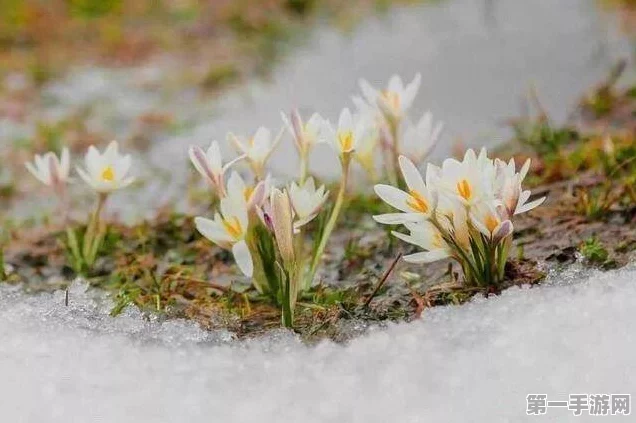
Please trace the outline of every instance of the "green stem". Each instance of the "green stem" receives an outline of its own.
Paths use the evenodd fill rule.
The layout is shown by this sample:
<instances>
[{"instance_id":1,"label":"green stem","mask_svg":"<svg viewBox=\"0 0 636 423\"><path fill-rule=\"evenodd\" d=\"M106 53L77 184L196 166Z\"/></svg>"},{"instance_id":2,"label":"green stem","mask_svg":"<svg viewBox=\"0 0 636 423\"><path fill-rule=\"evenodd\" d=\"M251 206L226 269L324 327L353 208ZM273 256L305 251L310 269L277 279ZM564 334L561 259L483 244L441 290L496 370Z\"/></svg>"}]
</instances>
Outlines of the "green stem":
<instances>
[{"instance_id":1,"label":"green stem","mask_svg":"<svg viewBox=\"0 0 636 423\"><path fill-rule=\"evenodd\" d=\"M108 194L99 192L96 207L90 219L84 238L82 251L84 259L87 260L91 256L91 252L95 249L94 243L99 229L99 225L103 208L108 197ZM93 264L87 262L88 265Z\"/></svg>"},{"instance_id":2,"label":"green stem","mask_svg":"<svg viewBox=\"0 0 636 423\"><path fill-rule=\"evenodd\" d=\"M392 149L393 179L398 188L402 189L404 186L400 173L399 159L400 153L400 143L398 130L399 126L399 120L390 119L388 123L391 137L393 142L392 145Z\"/></svg>"},{"instance_id":3,"label":"green stem","mask_svg":"<svg viewBox=\"0 0 636 423\"><path fill-rule=\"evenodd\" d=\"M292 302L292 283L289 272L285 270L282 266L279 266L279 270L281 274L282 287L282 323L284 327L289 328L293 328L294 322L294 307L295 301Z\"/></svg>"},{"instance_id":4,"label":"green stem","mask_svg":"<svg viewBox=\"0 0 636 423\"><path fill-rule=\"evenodd\" d=\"M456 242L452 235L447 232L443 227L435 216L435 214L430 218L430 222L437 228L437 230L441 233L444 240L450 245L451 245L458 255L461 261L460 262L464 271L464 275L468 282L474 278L479 273L476 267L475 263L473 263L458 242ZM469 267L470 273L466 272L466 265Z\"/></svg>"},{"instance_id":5,"label":"green stem","mask_svg":"<svg viewBox=\"0 0 636 423\"><path fill-rule=\"evenodd\" d=\"M4 250L1 246L0 248L0 281L6 280L7 276L6 273L4 257Z\"/></svg>"},{"instance_id":6,"label":"green stem","mask_svg":"<svg viewBox=\"0 0 636 423\"><path fill-rule=\"evenodd\" d=\"M331 214L323 232L320 242L314 254L308 277L307 286L310 286L315 276L318 266L320 263L329 238L336 224L344 201L349 173L350 157L344 157L342 163L342 178L335 204Z\"/></svg>"}]
</instances>

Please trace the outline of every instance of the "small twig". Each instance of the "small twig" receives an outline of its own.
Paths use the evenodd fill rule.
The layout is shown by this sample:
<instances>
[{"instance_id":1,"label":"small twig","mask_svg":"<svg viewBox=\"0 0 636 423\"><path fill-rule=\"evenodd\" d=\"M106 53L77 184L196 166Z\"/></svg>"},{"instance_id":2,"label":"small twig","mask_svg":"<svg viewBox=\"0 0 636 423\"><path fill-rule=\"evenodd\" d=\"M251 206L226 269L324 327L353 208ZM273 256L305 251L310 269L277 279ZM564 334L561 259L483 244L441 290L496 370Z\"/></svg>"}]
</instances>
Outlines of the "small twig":
<instances>
[{"instance_id":1,"label":"small twig","mask_svg":"<svg viewBox=\"0 0 636 423\"><path fill-rule=\"evenodd\" d=\"M420 318L424 309L431 306L429 298L425 298L418 294L415 290L410 287L409 288L410 292L416 305L415 316L416 319Z\"/></svg>"},{"instance_id":2,"label":"small twig","mask_svg":"<svg viewBox=\"0 0 636 423\"><path fill-rule=\"evenodd\" d=\"M67 308L69 304L69 290L68 285L65 290L65 298L64 303Z\"/></svg>"},{"instance_id":3,"label":"small twig","mask_svg":"<svg viewBox=\"0 0 636 423\"><path fill-rule=\"evenodd\" d=\"M371 294L365 302L364 305L365 308L369 306L374 297L375 297L390 275L394 269L398 262L402 257L403 253L399 253L393 261L390 266L379 281Z\"/></svg>"}]
</instances>

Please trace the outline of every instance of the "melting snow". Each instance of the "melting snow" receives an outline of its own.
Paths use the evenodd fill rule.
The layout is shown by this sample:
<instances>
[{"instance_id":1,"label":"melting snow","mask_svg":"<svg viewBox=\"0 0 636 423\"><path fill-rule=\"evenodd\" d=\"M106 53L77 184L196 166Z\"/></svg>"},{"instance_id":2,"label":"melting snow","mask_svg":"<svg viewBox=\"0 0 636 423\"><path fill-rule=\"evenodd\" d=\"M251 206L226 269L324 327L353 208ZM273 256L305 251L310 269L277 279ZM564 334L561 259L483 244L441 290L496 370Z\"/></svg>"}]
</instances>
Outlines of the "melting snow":
<instances>
[{"instance_id":1,"label":"melting snow","mask_svg":"<svg viewBox=\"0 0 636 423\"><path fill-rule=\"evenodd\" d=\"M207 333L188 321L155 321L130 308L118 318L108 317L109 301L75 284L67 308L62 293L26 297L18 288L0 287L0 414L6 422L328 422L441 422L597 421L590 416L574 417L565 409L549 409L547 415L537 419L525 415L527 393L545 393L553 400L567 400L567 393L636 393L636 266L625 269L606 273L574 271L552 277L547 286L530 289L512 289L493 299L480 299L461 307L444 307L427 311L421 321L374 330L344 346L326 342L313 347L304 346L293 334L282 331L265 338L239 342L226 332ZM629 421L629 416L610 420Z\"/></svg>"}]
</instances>

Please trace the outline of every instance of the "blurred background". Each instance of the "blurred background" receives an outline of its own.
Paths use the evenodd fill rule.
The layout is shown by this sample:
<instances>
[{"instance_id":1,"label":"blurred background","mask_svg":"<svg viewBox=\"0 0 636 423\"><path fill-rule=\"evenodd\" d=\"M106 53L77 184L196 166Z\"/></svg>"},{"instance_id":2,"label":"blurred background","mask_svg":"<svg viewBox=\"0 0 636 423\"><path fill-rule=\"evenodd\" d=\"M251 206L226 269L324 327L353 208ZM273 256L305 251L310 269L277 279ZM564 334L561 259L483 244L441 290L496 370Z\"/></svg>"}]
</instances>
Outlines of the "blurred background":
<instances>
[{"instance_id":1,"label":"blurred background","mask_svg":"<svg viewBox=\"0 0 636 423\"><path fill-rule=\"evenodd\" d=\"M511 137L508 120L527 112L528 93L556 123L567 120L583 93L603 79L620 59L628 63L623 80L634 82L633 60L635 54L636 4L634 0L223 0L0 0L0 201L4 220L38 220L53 208L49 196L32 197L38 183L27 176L22 163L36 154L69 145L77 159L90 143L103 147L109 139L117 139L135 155L138 187L113 199L112 209L128 219L147 217L164 206L188 211L193 178L187 162L187 149L190 144L206 145L213 140L225 141L226 131L247 135L263 124L276 131L281 127L280 112L298 108L305 114L316 111L333 120L344 106L353 107L350 96L358 93L359 77L381 87L395 73L410 81L417 72L422 73L422 85L411 119L428 110L445 125L446 131L431 160L437 160L464 146L496 146ZM283 177L296 171L292 143L287 138L272 160L276 175ZM327 179L337 172L337 162L327 147L319 148L313 158L313 172ZM361 173L357 183L365 185Z\"/></svg>"}]
</instances>

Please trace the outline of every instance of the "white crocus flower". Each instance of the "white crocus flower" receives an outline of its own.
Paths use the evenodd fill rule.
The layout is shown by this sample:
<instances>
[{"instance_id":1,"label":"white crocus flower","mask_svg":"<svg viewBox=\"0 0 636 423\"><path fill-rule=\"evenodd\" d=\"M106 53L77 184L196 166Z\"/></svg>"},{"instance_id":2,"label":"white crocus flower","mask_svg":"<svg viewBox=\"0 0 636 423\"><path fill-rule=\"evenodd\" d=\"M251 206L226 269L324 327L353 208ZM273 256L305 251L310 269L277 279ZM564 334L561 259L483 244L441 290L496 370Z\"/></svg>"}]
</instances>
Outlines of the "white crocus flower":
<instances>
[{"instance_id":1,"label":"white crocus flower","mask_svg":"<svg viewBox=\"0 0 636 423\"><path fill-rule=\"evenodd\" d=\"M404 261L412 263L430 263L452 256L452 251L440 232L432 223L426 221L422 222L409 222L405 223L406 228L410 231L410 235L394 231L391 234L406 242L420 247L426 251L412 254L404 256Z\"/></svg>"},{"instance_id":2,"label":"white crocus flower","mask_svg":"<svg viewBox=\"0 0 636 423\"><path fill-rule=\"evenodd\" d=\"M260 178L264 178L264 171L266 163L277 146L281 139L282 133L282 129L274 140L270 130L264 127L259 127L253 136L246 140L239 138L233 134L228 135L230 139L238 150L245 156L255 174Z\"/></svg>"},{"instance_id":3,"label":"white crocus flower","mask_svg":"<svg viewBox=\"0 0 636 423\"><path fill-rule=\"evenodd\" d=\"M195 225L198 231L205 237L222 248L232 251L234 257L237 264L240 269L246 276L251 277L253 273L253 264L252 257L245 239L247 234L249 222L247 203L242 195L230 195L220 200L220 212L216 213L213 219L209 219L201 217L195 217Z\"/></svg>"},{"instance_id":4,"label":"white crocus flower","mask_svg":"<svg viewBox=\"0 0 636 423\"><path fill-rule=\"evenodd\" d=\"M358 142L355 150L353 154L354 158L369 176L370 178L375 179L376 175L376 160L377 148L380 143L380 131L377 126L372 125L373 119L373 115L360 113L362 121L368 124L368 128L363 133Z\"/></svg>"},{"instance_id":5,"label":"white crocus flower","mask_svg":"<svg viewBox=\"0 0 636 423\"><path fill-rule=\"evenodd\" d=\"M304 123L301 117L297 110L293 110L288 118L285 113L281 112L282 119L286 127L293 139L296 147L302 157L307 157L306 156L320 140L324 120L319 114L315 113L311 115L311 117Z\"/></svg>"},{"instance_id":6,"label":"white crocus flower","mask_svg":"<svg viewBox=\"0 0 636 423\"><path fill-rule=\"evenodd\" d=\"M530 159L526 160L520 171L517 174L514 159L511 159L507 164L498 159L494 162L496 176L494 189L497 195L501 200L509 217L532 210L540 205L545 201L546 196L528 203L531 193L529 190L523 190L521 185L527 174L530 166Z\"/></svg>"},{"instance_id":7,"label":"white crocus flower","mask_svg":"<svg viewBox=\"0 0 636 423\"><path fill-rule=\"evenodd\" d=\"M494 201L483 202L471 208L470 213L470 219L475 228L493 242L497 243L512 233L514 228L512 223L510 220L502 218L502 214L500 209L504 206L494 206L495 201Z\"/></svg>"},{"instance_id":8,"label":"white crocus flower","mask_svg":"<svg viewBox=\"0 0 636 423\"><path fill-rule=\"evenodd\" d=\"M425 183L420 173L412 162L404 156L399 156L399 163L401 171L409 191L405 192L395 187L389 185L379 184L374 187L376 194L384 201L393 207L404 213L391 213L374 216L374 218L377 222L385 224L398 224L410 221L418 221L425 220L431 217L435 210L437 205L437 194L428 187Z\"/></svg>"},{"instance_id":9,"label":"white crocus flower","mask_svg":"<svg viewBox=\"0 0 636 423\"><path fill-rule=\"evenodd\" d=\"M367 130L367 121L360 115L354 116L348 108L344 108L341 112L339 118L337 127L335 130L326 120L323 126L323 129L327 135L326 139L338 154L341 161L344 162L349 160L352 154L356 149L359 142Z\"/></svg>"},{"instance_id":10,"label":"white crocus flower","mask_svg":"<svg viewBox=\"0 0 636 423\"><path fill-rule=\"evenodd\" d=\"M418 73L410 83L406 86L398 75L393 75L390 79L387 88L382 90L378 90L372 87L366 80L362 79L358 83L367 102L371 105L379 107L386 117L391 120L399 120L404 116L406 111L410 108L419 90L421 82L421 74Z\"/></svg>"},{"instance_id":11,"label":"white crocus flower","mask_svg":"<svg viewBox=\"0 0 636 423\"><path fill-rule=\"evenodd\" d=\"M27 162L25 165L28 171L41 182L57 191L61 189L65 183L69 180L70 166L70 154L68 148L63 148L62 152L59 159L53 152L49 152L41 156L35 155L33 163Z\"/></svg>"},{"instance_id":12,"label":"white crocus flower","mask_svg":"<svg viewBox=\"0 0 636 423\"><path fill-rule=\"evenodd\" d=\"M478 158L472 149L468 149L462 162L452 158L446 159L443 163L441 168L431 165L427 169L427 181L435 185L454 196L466 205L470 206L478 203L488 197L492 196L494 175L494 169L491 161L485 156L484 149Z\"/></svg>"},{"instance_id":13,"label":"white crocus flower","mask_svg":"<svg viewBox=\"0 0 636 423\"><path fill-rule=\"evenodd\" d=\"M415 126L408 121L402 137L401 149L401 153L407 156L415 163L421 163L427 157L438 141L444 126L441 121L433 125L433 117L430 112L426 112L420 119Z\"/></svg>"},{"instance_id":14,"label":"white crocus flower","mask_svg":"<svg viewBox=\"0 0 636 423\"><path fill-rule=\"evenodd\" d=\"M317 216L328 197L329 192L325 190L324 184L320 188L316 189L314 180L310 176L303 185L299 186L293 181L289 188L289 195L293 209L297 218L294 223L294 230L297 231L304 225L308 223Z\"/></svg>"},{"instance_id":15,"label":"white crocus flower","mask_svg":"<svg viewBox=\"0 0 636 423\"><path fill-rule=\"evenodd\" d=\"M269 176L263 180L256 183L256 185L247 185L238 172L233 171L228 179L227 188L227 195L231 197L234 196L242 196L242 197L246 203L248 210L252 209L254 207L260 207L268 194L271 182Z\"/></svg>"},{"instance_id":16,"label":"white crocus flower","mask_svg":"<svg viewBox=\"0 0 636 423\"><path fill-rule=\"evenodd\" d=\"M85 157L85 169L77 167L78 173L83 180L97 192L105 194L128 186L135 181L134 177L129 176L129 172L132 162L131 155L120 155L117 141L112 141L104 152L100 153L94 146L89 147Z\"/></svg>"},{"instance_id":17,"label":"white crocus flower","mask_svg":"<svg viewBox=\"0 0 636 423\"><path fill-rule=\"evenodd\" d=\"M205 153L199 146L191 146L189 149L189 157L193 165L196 169L207 182L219 191L219 195L225 196L225 187L224 176L228 169L234 164L245 157L244 155L238 157L224 165L219 143L213 140Z\"/></svg>"}]
</instances>

